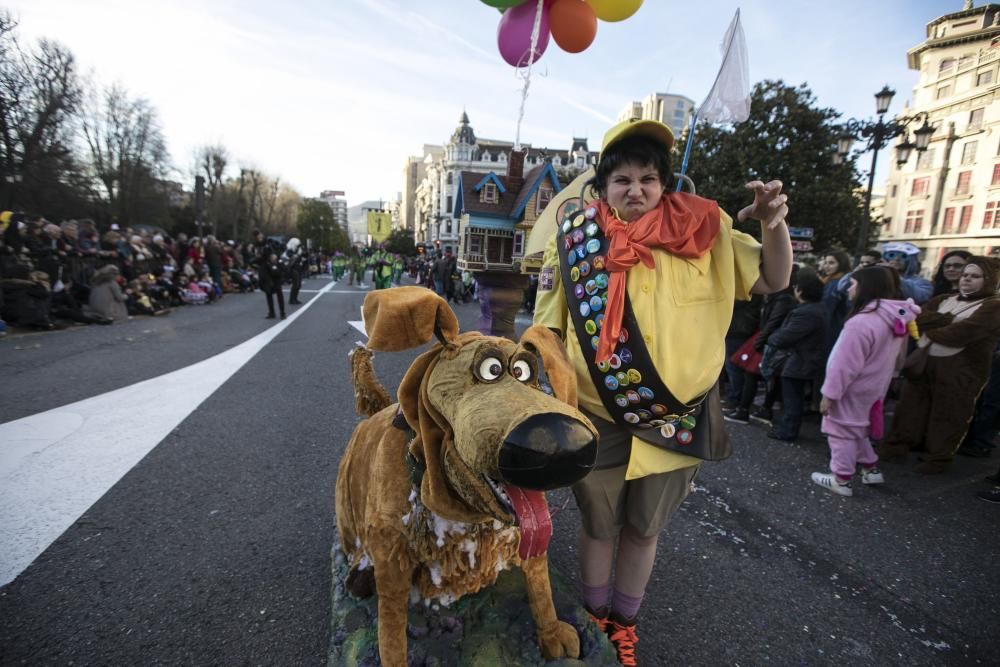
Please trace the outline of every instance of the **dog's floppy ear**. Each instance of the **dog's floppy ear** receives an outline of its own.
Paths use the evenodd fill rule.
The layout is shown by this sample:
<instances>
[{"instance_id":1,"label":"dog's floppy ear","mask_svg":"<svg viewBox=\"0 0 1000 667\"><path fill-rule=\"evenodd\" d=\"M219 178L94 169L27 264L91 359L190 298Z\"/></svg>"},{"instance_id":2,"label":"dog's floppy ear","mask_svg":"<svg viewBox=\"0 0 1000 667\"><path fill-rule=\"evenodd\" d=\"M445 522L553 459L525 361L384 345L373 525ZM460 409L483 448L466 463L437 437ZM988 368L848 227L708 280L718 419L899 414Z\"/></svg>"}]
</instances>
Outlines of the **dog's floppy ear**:
<instances>
[{"instance_id":1,"label":"dog's floppy ear","mask_svg":"<svg viewBox=\"0 0 1000 667\"><path fill-rule=\"evenodd\" d=\"M565 348L560 338L548 328L540 325L533 325L523 332L519 343L524 347L542 358L543 366L556 397L575 408L577 407L577 381L575 371L569 359Z\"/></svg>"},{"instance_id":2,"label":"dog's floppy ear","mask_svg":"<svg viewBox=\"0 0 1000 667\"><path fill-rule=\"evenodd\" d=\"M397 351L409 349L422 345L436 337L444 344L449 344L457 337L459 329L458 320L446 301L427 288L410 286L371 291L366 297L362 309L362 314L366 332L369 337L368 347L377 351Z\"/></svg>"}]
</instances>

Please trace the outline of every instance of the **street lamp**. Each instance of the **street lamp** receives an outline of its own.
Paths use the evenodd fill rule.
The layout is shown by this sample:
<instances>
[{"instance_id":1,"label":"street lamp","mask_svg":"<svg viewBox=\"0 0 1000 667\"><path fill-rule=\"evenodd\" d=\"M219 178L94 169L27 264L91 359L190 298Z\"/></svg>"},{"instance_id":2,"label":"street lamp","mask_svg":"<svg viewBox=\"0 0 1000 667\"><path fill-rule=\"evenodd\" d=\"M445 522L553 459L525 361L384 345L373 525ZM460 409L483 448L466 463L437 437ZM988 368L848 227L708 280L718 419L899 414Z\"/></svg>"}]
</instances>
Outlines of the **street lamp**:
<instances>
[{"instance_id":1,"label":"street lamp","mask_svg":"<svg viewBox=\"0 0 1000 667\"><path fill-rule=\"evenodd\" d=\"M923 113L910 117L901 117L887 121L884 118L895 92L886 85L875 96L877 116L877 121L849 120L845 123L845 132L837 139L837 151L833 158L834 164L842 164L849 153L854 139L866 140L867 144L863 152L872 151L872 160L865 200L863 221L859 231L855 255L857 260L866 249L871 221L871 199L878 153L889 141L901 135L905 138L897 146L897 163L900 167L907 162L914 148L918 153L926 152L930 140L935 131L928 121L927 114ZM922 117L924 118L923 126L914 131L915 143L910 141L907 129L909 125Z\"/></svg>"}]
</instances>

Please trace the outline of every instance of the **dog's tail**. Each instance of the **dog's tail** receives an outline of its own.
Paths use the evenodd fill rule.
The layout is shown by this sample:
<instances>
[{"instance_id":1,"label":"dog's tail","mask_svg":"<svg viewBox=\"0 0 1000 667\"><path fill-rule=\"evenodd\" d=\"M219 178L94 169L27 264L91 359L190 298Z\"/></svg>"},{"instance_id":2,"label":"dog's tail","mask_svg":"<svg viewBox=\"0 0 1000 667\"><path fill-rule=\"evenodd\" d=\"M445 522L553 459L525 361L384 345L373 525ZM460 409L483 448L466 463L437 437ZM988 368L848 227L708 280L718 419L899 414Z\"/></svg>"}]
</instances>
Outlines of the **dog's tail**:
<instances>
[{"instance_id":1,"label":"dog's tail","mask_svg":"<svg viewBox=\"0 0 1000 667\"><path fill-rule=\"evenodd\" d=\"M373 352L363 344L359 342L349 355L351 364L352 378L355 389L355 407L358 414L367 417L374 415L392 403L388 393L376 377L372 363Z\"/></svg>"}]
</instances>

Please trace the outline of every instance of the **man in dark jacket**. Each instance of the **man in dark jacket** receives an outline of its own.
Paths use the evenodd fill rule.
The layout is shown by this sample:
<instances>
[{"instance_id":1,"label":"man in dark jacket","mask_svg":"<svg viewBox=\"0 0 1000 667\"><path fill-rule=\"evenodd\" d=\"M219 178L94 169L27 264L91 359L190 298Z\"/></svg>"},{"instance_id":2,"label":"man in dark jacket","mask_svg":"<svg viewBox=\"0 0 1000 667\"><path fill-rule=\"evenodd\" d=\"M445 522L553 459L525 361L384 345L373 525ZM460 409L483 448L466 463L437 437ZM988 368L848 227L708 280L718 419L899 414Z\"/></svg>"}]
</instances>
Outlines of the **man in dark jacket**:
<instances>
[{"instance_id":1,"label":"man in dark jacket","mask_svg":"<svg viewBox=\"0 0 1000 667\"><path fill-rule=\"evenodd\" d=\"M730 361L730 357L744 344L747 339L758 331L763 300L762 296L754 294L749 301L739 300L735 301L732 318L725 339L725 355L724 367L728 382L728 388L725 398L725 403L734 406L740 403L744 381L744 372Z\"/></svg>"},{"instance_id":2,"label":"man in dark jacket","mask_svg":"<svg viewBox=\"0 0 1000 667\"><path fill-rule=\"evenodd\" d=\"M276 317L274 307L274 297L277 296L281 319L285 319L285 306L282 288L283 272L278 260L280 249L276 247L271 240L265 238L259 230L254 231L254 242L255 252L254 263L257 269L260 288L265 294L268 307L268 314L265 319L272 319Z\"/></svg>"},{"instance_id":3,"label":"man in dark jacket","mask_svg":"<svg viewBox=\"0 0 1000 667\"><path fill-rule=\"evenodd\" d=\"M823 303L823 284L819 277L811 270L804 269L799 272L794 294L800 305L790 312L782 326L769 336L766 342L780 350L787 350L789 355L781 371L782 399L784 408L782 420L768 434L769 438L792 442L798 437L804 408L804 397L807 386L822 374L826 358L829 323L829 313Z\"/></svg>"}]
</instances>

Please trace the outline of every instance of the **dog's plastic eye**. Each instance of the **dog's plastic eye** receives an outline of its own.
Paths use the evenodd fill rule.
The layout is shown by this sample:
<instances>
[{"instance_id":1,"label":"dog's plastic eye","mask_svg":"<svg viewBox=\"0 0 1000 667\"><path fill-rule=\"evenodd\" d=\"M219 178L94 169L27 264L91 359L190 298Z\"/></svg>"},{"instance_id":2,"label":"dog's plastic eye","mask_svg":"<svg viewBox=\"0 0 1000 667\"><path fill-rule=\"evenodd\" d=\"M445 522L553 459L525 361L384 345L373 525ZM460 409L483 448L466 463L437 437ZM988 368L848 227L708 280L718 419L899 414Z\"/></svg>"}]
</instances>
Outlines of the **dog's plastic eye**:
<instances>
[{"instance_id":1,"label":"dog's plastic eye","mask_svg":"<svg viewBox=\"0 0 1000 667\"><path fill-rule=\"evenodd\" d=\"M494 357L488 357L481 362L479 368L479 374L482 380L490 382L498 379L503 372L503 367L500 361Z\"/></svg>"},{"instance_id":2,"label":"dog's plastic eye","mask_svg":"<svg viewBox=\"0 0 1000 667\"><path fill-rule=\"evenodd\" d=\"M532 369L530 364L522 359L514 362L511 372L516 379L521 382L526 382L530 380L532 376Z\"/></svg>"}]
</instances>

